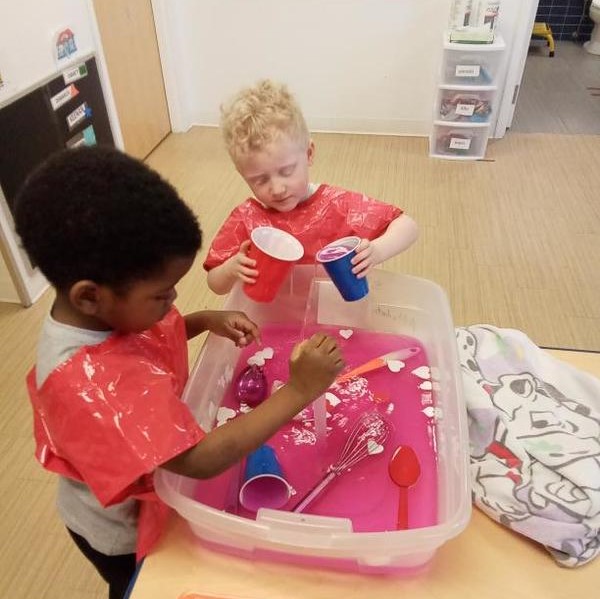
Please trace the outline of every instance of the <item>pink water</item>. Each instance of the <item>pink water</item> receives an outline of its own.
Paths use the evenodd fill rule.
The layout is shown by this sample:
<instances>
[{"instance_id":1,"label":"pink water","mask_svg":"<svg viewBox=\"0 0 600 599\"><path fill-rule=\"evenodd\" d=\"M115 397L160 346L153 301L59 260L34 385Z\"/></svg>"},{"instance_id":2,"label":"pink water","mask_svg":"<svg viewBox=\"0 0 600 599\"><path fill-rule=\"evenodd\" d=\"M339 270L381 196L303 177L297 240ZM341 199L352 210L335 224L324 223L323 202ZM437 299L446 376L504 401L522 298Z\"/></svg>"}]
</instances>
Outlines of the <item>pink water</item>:
<instances>
[{"instance_id":1,"label":"pink water","mask_svg":"<svg viewBox=\"0 0 600 599\"><path fill-rule=\"evenodd\" d=\"M312 514L350 518L355 532L395 531L400 490L389 478L388 465L391 456L399 445L411 445L417 454L421 469L420 479L408 491L409 511L409 528L418 528L434 525L437 521L437 482L435 442L435 425L431 415L432 398L431 383L423 372L428 364L424 347L413 337L377 333L356 329L348 340L341 337L339 328L319 327L338 339L349 370L377 356L404 348L418 347L422 350L416 355L405 360L405 366L397 373L385 367L332 386L329 390L339 401L335 406L328 402L327 435L325 439L317 439L311 407L307 408L291 422L283 427L268 442L276 451L285 476L295 492L283 510L289 510L324 477L329 466L337 461L354 423L363 412L377 411L392 424L392 431L385 443L382 454L369 455L351 469L337 477L304 512ZM300 336L300 327L296 325L266 325L261 328L263 347L273 347L273 359L267 359L264 368L270 385L287 379L289 354ZM252 519L256 516L239 505L237 498L242 468L236 467L213 480L199 482L193 497L207 505ZM247 365L247 359L260 349L254 346L243 351L235 370L232 384L226 392L222 405L241 413L241 408L233 394L235 378ZM313 332L304 330L306 338ZM419 376L412 371L420 367Z\"/></svg>"}]
</instances>

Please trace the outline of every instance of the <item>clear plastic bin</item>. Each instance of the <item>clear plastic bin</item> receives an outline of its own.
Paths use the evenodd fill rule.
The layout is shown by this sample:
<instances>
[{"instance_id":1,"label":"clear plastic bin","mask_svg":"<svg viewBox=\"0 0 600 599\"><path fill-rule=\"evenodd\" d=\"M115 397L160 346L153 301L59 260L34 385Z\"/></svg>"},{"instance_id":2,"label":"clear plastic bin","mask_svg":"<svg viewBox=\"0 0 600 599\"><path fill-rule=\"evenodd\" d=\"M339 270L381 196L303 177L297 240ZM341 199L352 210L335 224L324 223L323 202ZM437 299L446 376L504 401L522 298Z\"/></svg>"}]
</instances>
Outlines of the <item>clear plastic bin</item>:
<instances>
[{"instance_id":1,"label":"clear plastic bin","mask_svg":"<svg viewBox=\"0 0 600 599\"><path fill-rule=\"evenodd\" d=\"M443 84L467 86L479 86L496 85L503 55L504 43L498 35L493 44L475 44L455 43L446 41L444 45L444 59Z\"/></svg>"},{"instance_id":2,"label":"clear plastic bin","mask_svg":"<svg viewBox=\"0 0 600 599\"><path fill-rule=\"evenodd\" d=\"M439 98L435 118L441 121L475 123L489 123L493 114L495 96L497 87L492 86L467 88L459 86L442 85L438 94Z\"/></svg>"},{"instance_id":3,"label":"clear plastic bin","mask_svg":"<svg viewBox=\"0 0 600 599\"><path fill-rule=\"evenodd\" d=\"M489 124L467 123L455 123L449 124L437 120L434 125L432 136L430 140L430 156L459 160L470 160L484 158L489 131Z\"/></svg>"},{"instance_id":4,"label":"clear plastic bin","mask_svg":"<svg viewBox=\"0 0 600 599\"><path fill-rule=\"evenodd\" d=\"M432 393L439 416L435 429L435 442L437 450L437 525L407 530L378 532L353 532L350 519L260 508L254 521L208 506L193 499L197 486L210 481L198 481L159 469L155 476L156 490L162 499L186 519L194 534L206 544L217 549L249 558L291 562L306 565L371 573L407 574L422 570L438 548L465 528L472 512L468 470L468 435L454 330L447 299L442 289L428 280L376 270L369 274L370 293L366 298L357 302L345 303L323 271L312 266L296 266L275 301L269 305L251 302L237 286L227 299L226 308L243 310L258 323L305 323L358 328L415 337L424 345L435 382ZM215 417L240 352L231 342L210 334L190 377L183 397L204 429L209 431L215 424ZM224 474L234 478L239 477L239 466Z\"/></svg>"}]
</instances>

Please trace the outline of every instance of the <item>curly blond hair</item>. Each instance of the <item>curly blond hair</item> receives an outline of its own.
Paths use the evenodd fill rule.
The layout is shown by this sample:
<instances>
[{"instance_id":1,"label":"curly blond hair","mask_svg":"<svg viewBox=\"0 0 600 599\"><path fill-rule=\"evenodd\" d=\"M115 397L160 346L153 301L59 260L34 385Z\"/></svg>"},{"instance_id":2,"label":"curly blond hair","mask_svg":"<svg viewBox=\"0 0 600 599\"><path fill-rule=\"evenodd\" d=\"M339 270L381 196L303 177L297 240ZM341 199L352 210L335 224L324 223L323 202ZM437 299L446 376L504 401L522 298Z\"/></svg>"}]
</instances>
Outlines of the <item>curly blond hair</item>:
<instances>
[{"instance_id":1,"label":"curly blond hair","mask_svg":"<svg viewBox=\"0 0 600 599\"><path fill-rule=\"evenodd\" d=\"M284 134L303 145L309 145L309 132L300 108L296 101L285 85L266 79L258 82L254 86L242 89L228 102L221 106L221 128L226 147L234 162L248 153L262 148Z\"/></svg>"}]
</instances>

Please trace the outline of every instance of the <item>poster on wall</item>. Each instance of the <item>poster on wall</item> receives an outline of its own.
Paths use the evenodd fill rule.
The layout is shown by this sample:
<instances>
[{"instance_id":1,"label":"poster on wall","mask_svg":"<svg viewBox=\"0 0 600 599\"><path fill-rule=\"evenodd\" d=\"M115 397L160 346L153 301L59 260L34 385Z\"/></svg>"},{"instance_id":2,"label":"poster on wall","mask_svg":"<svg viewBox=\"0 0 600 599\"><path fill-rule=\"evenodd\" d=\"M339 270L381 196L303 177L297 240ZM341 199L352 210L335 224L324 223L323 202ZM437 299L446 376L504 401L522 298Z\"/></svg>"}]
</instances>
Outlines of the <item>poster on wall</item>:
<instances>
[{"instance_id":1,"label":"poster on wall","mask_svg":"<svg viewBox=\"0 0 600 599\"><path fill-rule=\"evenodd\" d=\"M53 51L55 60L58 65L68 63L73 56L77 54L78 50L74 32L70 27L66 27L55 34L54 38Z\"/></svg>"}]
</instances>

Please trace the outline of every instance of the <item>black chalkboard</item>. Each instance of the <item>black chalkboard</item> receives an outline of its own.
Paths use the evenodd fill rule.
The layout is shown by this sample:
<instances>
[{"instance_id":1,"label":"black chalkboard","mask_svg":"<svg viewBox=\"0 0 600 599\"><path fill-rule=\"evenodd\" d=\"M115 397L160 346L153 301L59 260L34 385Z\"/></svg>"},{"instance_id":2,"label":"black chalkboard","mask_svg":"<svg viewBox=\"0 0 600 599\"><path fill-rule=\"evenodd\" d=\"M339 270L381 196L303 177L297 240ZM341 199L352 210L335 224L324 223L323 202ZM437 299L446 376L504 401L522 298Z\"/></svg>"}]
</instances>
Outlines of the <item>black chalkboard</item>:
<instances>
[{"instance_id":1,"label":"black chalkboard","mask_svg":"<svg viewBox=\"0 0 600 599\"><path fill-rule=\"evenodd\" d=\"M99 78L95 58L86 61L87 75L74 83L79 93L67 103L56 110L52 108L50 99L67 87L61 74L47 83L0 109L0 186L12 213L15 196L28 174L41 162L53 153L66 147L68 141L92 124L97 144L114 146L114 142ZM91 109L91 115L75 127L69 129L66 119L83 102Z\"/></svg>"}]
</instances>

